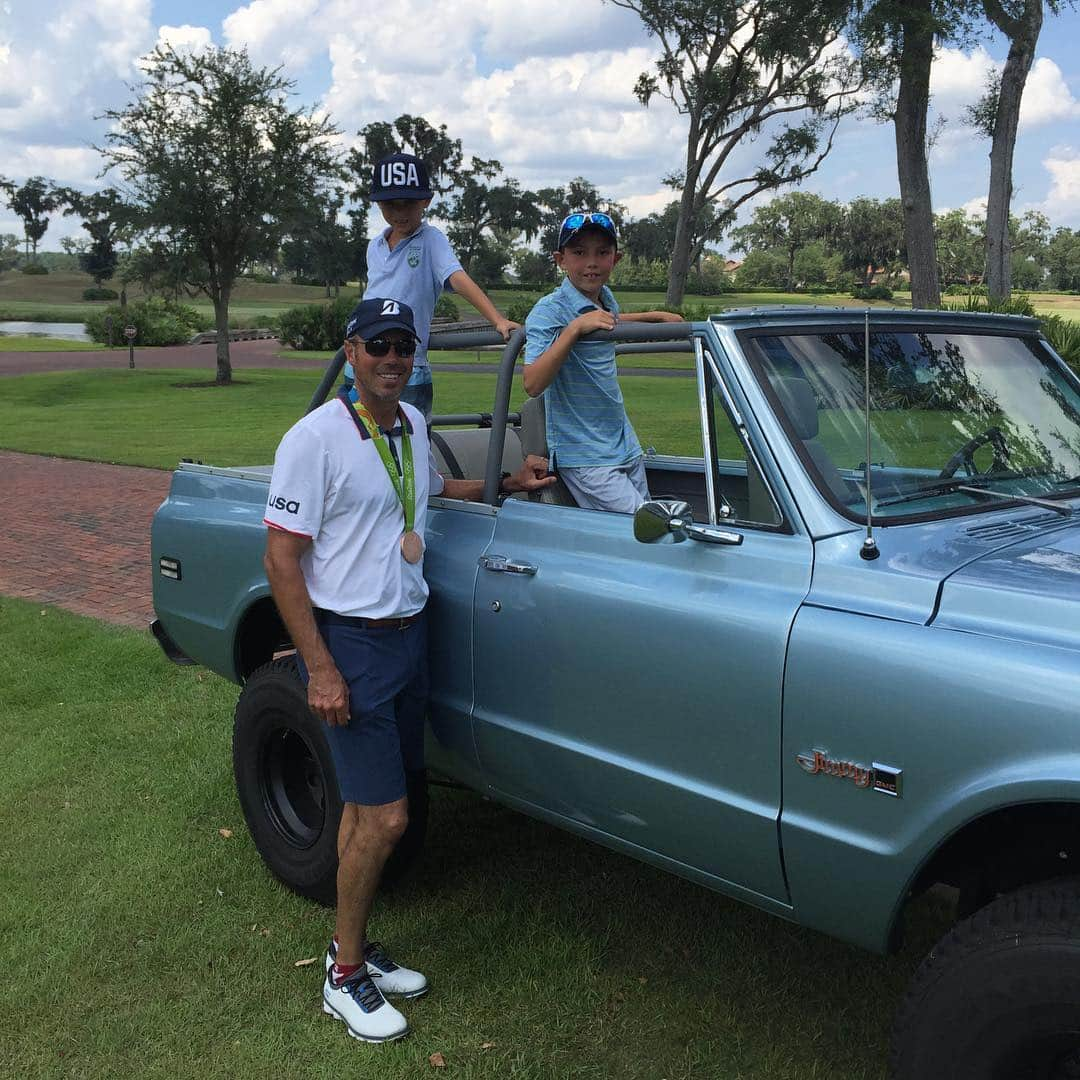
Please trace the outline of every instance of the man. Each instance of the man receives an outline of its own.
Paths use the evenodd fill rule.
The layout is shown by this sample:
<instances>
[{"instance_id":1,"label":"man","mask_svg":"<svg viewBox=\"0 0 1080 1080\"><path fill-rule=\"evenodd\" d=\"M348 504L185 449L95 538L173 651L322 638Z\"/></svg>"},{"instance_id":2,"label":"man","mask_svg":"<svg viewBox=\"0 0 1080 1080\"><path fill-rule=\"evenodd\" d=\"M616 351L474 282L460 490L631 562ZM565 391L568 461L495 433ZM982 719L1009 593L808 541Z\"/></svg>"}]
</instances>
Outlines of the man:
<instances>
[{"instance_id":1,"label":"man","mask_svg":"<svg viewBox=\"0 0 1080 1080\"><path fill-rule=\"evenodd\" d=\"M429 989L424 975L393 963L382 948L366 939L367 922L383 865L407 825L406 770L422 769L427 673L423 541L429 493L464 499L482 498L483 481L443 479L435 469L422 413L400 400L409 379L418 339L410 307L394 299L370 298L357 305L346 326L345 352L353 367L358 398L354 407L346 390L299 421L284 436L276 454L265 521L268 531L265 564L274 599L296 647L312 710L325 721L344 807L339 833L336 932L330 947L322 1000L326 1012L345 1022L351 1036L374 1043L399 1038L409 1031L404 1016L385 1000L384 994L417 997ZM539 489L551 483L545 459L529 458L517 475L501 481L504 492Z\"/></svg>"}]
</instances>

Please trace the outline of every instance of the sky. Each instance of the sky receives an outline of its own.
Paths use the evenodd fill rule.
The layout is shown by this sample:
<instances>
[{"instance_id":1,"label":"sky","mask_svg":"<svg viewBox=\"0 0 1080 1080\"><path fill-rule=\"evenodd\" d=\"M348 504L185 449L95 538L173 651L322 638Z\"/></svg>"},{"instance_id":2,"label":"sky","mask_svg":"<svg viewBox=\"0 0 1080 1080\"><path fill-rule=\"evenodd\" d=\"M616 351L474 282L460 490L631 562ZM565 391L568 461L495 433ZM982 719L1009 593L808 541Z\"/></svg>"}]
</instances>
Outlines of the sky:
<instances>
[{"instance_id":1,"label":"sky","mask_svg":"<svg viewBox=\"0 0 1080 1080\"><path fill-rule=\"evenodd\" d=\"M526 187L558 186L582 174L638 217L662 208L673 196L661 178L681 165L685 151L685 121L664 101L643 108L632 95L637 75L651 66L658 52L634 13L598 0L300 0L256 0L239 6L211 0L0 0L0 175L20 182L37 173L87 191L109 184L93 146L107 131L100 114L131 99L130 86L140 80L139 58L163 40L180 47L246 46L257 64L281 67L296 84L295 105L313 105L328 112L349 145L360 126L407 112L422 115L461 140L466 154L496 159ZM1023 101L1014 172L1014 211L1040 210L1056 225L1080 228L1080 12L1048 16ZM989 35L967 48L940 48L932 71L933 112L945 119L931 152L931 180L935 210L985 206L989 143L963 124L964 107L981 96L987 73L1005 57L1004 41ZM850 117L842 124L832 154L802 188L844 202L861 195L883 198L898 195L892 126ZM76 218L55 218L41 246L58 251L61 237L82 235ZM22 234L21 221L0 207L0 232ZM744 163L752 160L756 146L739 151Z\"/></svg>"}]
</instances>

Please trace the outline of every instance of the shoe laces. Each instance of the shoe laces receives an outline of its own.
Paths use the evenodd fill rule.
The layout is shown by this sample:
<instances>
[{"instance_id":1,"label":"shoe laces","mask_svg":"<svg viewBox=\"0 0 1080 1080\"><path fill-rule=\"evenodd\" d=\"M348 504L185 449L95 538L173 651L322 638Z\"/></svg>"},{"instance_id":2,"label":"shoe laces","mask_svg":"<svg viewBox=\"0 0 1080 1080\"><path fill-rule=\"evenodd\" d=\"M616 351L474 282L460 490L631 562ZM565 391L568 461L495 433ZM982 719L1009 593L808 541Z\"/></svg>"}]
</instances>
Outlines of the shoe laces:
<instances>
[{"instance_id":1,"label":"shoe laces","mask_svg":"<svg viewBox=\"0 0 1080 1080\"><path fill-rule=\"evenodd\" d=\"M381 970L387 972L397 970L398 966L395 962L391 960L382 945L377 942L369 942L365 950L365 959L373 964Z\"/></svg>"},{"instance_id":2,"label":"shoe laces","mask_svg":"<svg viewBox=\"0 0 1080 1080\"><path fill-rule=\"evenodd\" d=\"M358 1003L365 1013L373 1012L385 1003L385 999L368 972L362 967L358 971L344 980L337 988L349 994L352 999Z\"/></svg>"}]
</instances>

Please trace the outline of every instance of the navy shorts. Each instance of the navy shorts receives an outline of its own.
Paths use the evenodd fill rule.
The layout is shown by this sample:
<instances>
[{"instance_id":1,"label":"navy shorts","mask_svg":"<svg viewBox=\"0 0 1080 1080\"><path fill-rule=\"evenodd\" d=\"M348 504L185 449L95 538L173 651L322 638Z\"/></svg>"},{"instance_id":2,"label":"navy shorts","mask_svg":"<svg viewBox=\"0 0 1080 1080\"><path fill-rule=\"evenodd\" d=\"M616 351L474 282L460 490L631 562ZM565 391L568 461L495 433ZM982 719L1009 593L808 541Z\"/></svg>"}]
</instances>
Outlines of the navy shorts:
<instances>
[{"instance_id":1,"label":"navy shorts","mask_svg":"<svg viewBox=\"0 0 1080 1080\"><path fill-rule=\"evenodd\" d=\"M427 630L425 614L405 628L366 628L360 621L326 612L317 612L316 621L329 650L350 691L350 721L346 726L326 725L326 733L343 801L362 805L384 805L406 796L405 773L424 767L424 726L428 697ZM308 679L306 667L298 656L299 670L306 685Z\"/></svg>"}]
</instances>

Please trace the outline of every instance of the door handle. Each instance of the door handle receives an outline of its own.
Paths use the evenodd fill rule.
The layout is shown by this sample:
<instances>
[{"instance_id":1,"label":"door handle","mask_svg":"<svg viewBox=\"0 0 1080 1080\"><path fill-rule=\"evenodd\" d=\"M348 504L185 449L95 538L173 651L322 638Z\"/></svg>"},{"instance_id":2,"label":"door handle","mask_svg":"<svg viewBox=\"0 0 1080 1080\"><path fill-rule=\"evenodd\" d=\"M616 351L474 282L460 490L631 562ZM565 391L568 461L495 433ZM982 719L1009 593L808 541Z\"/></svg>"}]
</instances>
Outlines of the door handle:
<instances>
[{"instance_id":1,"label":"door handle","mask_svg":"<svg viewBox=\"0 0 1080 1080\"><path fill-rule=\"evenodd\" d=\"M493 555L481 555L478 560L479 566L493 572L518 574L528 576L534 576L539 568L535 565L513 560L503 555L491 554Z\"/></svg>"}]
</instances>

